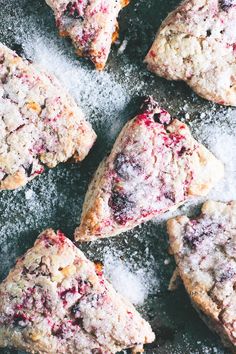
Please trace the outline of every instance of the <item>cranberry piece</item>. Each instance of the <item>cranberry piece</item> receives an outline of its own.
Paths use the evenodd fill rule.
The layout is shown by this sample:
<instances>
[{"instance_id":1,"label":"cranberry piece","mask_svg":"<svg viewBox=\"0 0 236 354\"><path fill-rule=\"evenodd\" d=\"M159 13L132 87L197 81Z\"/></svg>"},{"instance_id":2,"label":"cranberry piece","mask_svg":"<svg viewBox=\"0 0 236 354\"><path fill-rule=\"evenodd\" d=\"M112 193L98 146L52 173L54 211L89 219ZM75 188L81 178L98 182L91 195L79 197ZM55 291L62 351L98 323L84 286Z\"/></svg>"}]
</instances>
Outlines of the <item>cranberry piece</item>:
<instances>
[{"instance_id":1,"label":"cranberry piece","mask_svg":"<svg viewBox=\"0 0 236 354\"><path fill-rule=\"evenodd\" d=\"M58 230L57 233L58 239L61 244L65 244L64 243L66 239L65 235L64 234L61 230Z\"/></svg>"},{"instance_id":2,"label":"cranberry piece","mask_svg":"<svg viewBox=\"0 0 236 354\"><path fill-rule=\"evenodd\" d=\"M236 5L236 1L234 0L219 0L219 4L220 8L224 11L226 11L233 6Z\"/></svg>"},{"instance_id":3,"label":"cranberry piece","mask_svg":"<svg viewBox=\"0 0 236 354\"><path fill-rule=\"evenodd\" d=\"M165 193L164 194L165 198L166 198L172 201L173 202L175 202L176 199L174 193L170 191L169 191Z\"/></svg>"},{"instance_id":4,"label":"cranberry piece","mask_svg":"<svg viewBox=\"0 0 236 354\"><path fill-rule=\"evenodd\" d=\"M180 150L179 152L178 150L178 156L181 157L187 150L185 146L182 146Z\"/></svg>"},{"instance_id":5,"label":"cranberry piece","mask_svg":"<svg viewBox=\"0 0 236 354\"><path fill-rule=\"evenodd\" d=\"M26 320L27 322L27 316L25 314L21 313L15 313L13 317L14 326L15 325L22 327L26 327L27 325Z\"/></svg>"},{"instance_id":6,"label":"cranberry piece","mask_svg":"<svg viewBox=\"0 0 236 354\"><path fill-rule=\"evenodd\" d=\"M219 280L220 282L224 282L228 280L231 280L235 275L235 271L230 267L228 267L228 268L224 270L220 276Z\"/></svg>"},{"instance_id":7,"label":"cranberry piece","mask_svg":"<svg viewBox=\"0 0 236 354\"><path fill-rule=\"evenodd\" d=\"M66 299L67 294L75 294L76 292L76 288L74 287L67 289L61 292L60 295L61 299L64 300Z\"/></svg>"},{"instance_id":8,"label":"cranberry piece","mask_svg":"<svg viewBox=\"0 0 236 354\"><path fill-rule=\"evenodd\" d=\"M114 191L111 196L108 203L112 210L113 210L113 214L116 221L118 223L122 225L126 224L128 220L131 216L132 210L135 204L134 201L131 200L129 195L116 191Z\"/></svg>"},{"instance_id":9,"label":"cranberry piece","mask_svg":"<svg viewBox=\"0 0 236 354\"><path fill-rule=\"evenodd\" d=\"M65 16L75 19L80 19L82 21L84 20L83 16L81 16L80 10L78 6L77 2L69 2L64 13Z\"/></svg>"},{"instance_id":10,"label":"cranberry piece","mask_svg":"<svg viewBox=\"0 0 236 354\"><path fill-rule=\"evenodd\" d=\"M103 354L103 352L101 348L94 348L96 349L92 349L91 353L92 351L92 354Z\"/></svg>"},{"instance_id":11,"label":"cranberry piece","mask_svg":"<svg viewBox=\"0 0 236 354\"><path fill-rule=\"evenodd\" d=\"M64 331L63 330L63 326L61 325L58 326L54 325L52 329L52 335L57 336L55 337L63 338Z\"/></svg>"},{"instance_id":12,"label":"cranberry piece","mask_svg":"<svg viewBox=\"0 0 236 354\"><path fill-rule=\"evenodd\" d=\"M142 171L142 168L139 163L136 162L134 158L126 156L126 155L122 153L118 153L114 162L114 168L119 177L124 178L122 179L128 180L132 178L138 174Z\"/></svg>"}]
</instances>

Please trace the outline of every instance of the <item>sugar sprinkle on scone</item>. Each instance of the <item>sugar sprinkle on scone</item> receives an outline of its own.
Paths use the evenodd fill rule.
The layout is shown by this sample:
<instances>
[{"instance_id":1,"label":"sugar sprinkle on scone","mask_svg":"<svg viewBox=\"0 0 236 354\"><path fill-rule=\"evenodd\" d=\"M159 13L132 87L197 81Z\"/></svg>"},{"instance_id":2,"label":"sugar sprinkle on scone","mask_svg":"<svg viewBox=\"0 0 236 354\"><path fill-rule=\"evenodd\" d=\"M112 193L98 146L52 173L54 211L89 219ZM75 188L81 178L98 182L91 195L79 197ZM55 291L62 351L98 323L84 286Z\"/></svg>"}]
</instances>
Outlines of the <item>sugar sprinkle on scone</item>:
<instances>
[{"instance_id":1,"label":"sugar sprinkle on scone","mask_svg":"<svg viewBox=\"0 0 236 354\"><path fill-rule=\"evenodd\" d=\"M140 114L126 124L122 130L110 154L100 165L91 183L85 198L80 225L75 232L75 239L86 241L115 235L133 228L141 223L170 210L173 210L193 196L205 196L214 185L223 175L223 165L205 147L194 140L187 125L176 119L172 120L168 112L162 109L152 98L148 98L145 103Z\"/></svg>"},{"instance_id":2,"label":"sugar sprinkle on scone","mask_svg":"<svg viewBox=\"0 0 236 354\"><path fill-rule=\"evenodd\" d=\"M0 286L0 347L12 347L34 353L102 354L115 353L125 348L142 349L143 344L152 342L155 337L150 326L140 315L130 303L116 292L108 281L104 278L102 269L89 261L79 249L59 231L56 233L49 228L39 236L32 249L28 250L26 254L18 260L14 268Z\"/></svg>"},{"instance_id":3,"label":"sugar sprinkle on scone","mask_svg":"<svg viewBox=\"0 0 236 354\"><path fill-rule=\"evenodd\" d=\"M55 167L58 163L66 161L73 156L76 160L80 161L84 159L95 141L96 135L89 123L85 121L83 114L74 101L62 88L56 78L51 76L29 61L23 59L4 45L0 44L0 111L1 115L0 124L0 189L14 189L24 185L29 181L44 171L44 166Z\"/></svg>"},{"instance_id":4,"label":"sugar sprinkle on scone","mask_svg":"<svg viewBox=\"0 0 236 354\"><path fill-rule=\"evenodd\" d=\"M106 63L110 51L111 45L118 37L118 25L117 18L121 9L129 3L129 0L77 0L73 1L63 0L46 0L47 4L53 9L55 15L57 27L58 27L61 36L69 36L72 40L77 52L78 56L88 57L95 65L98 70L102 70Z\"/></svg>"},{"instance_id":5,"label":"sugar sprinkle on scone","mask_svg":"<svg viewBox=\"0 0 236 354\"><path fill-rule=\"evenodd\" d=\"M225 203L208 201L203 206L201 215L195 219L190 219L186 216L182 216L169 220L167 225L169 236L171 253L174 255L177 265L179 274L194 305L200 315L209 326L219 334L226 345L230 345L234 353L236 352L236 242L236 202Z\"/></svg>"},{"instance_id":6,"label":"sugar sprinkle on scone","mask_svg":"<svg viewBox=\"0 0 236 354\"><path fill-rule=\"evenodd\" d=\"M183 80L198 94L204 98L222 104L236 106L236 0L184 0L176 10L172 12L162 24L158 32L155 40L145 59L149 69L158 75L170 80Z\"/></svg>"}]
</instances>

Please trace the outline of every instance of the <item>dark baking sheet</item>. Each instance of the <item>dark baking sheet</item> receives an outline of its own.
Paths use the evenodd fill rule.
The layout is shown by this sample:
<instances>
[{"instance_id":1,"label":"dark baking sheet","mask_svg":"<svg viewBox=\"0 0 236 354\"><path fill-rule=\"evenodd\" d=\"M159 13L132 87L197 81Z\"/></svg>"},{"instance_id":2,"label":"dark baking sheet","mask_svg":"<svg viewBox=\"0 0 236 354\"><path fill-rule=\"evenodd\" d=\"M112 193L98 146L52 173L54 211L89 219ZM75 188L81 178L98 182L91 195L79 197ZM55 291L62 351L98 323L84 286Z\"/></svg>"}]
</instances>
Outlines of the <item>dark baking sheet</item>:
<instances>
[{"instance_id":1,"label":"dark baking sheet","mask_svg":"<svg viewBox=\"0 0 236 354\"><path fill-rule=\"evenodd\" d=\"M138 109L141 97L151 93L166 108L173 114L191 121L194 126L201 126L201 113L206 114L205 119L210 124L217 119L230 122L229 110L214 105L196 97L183 83L171 83L156 77L148 73L142 61L154 38L157 29L164 18L180 1L174 0L132 0L130 6L123 10L120 19L120 42L113 47L106 70L124 89L127 95L116 97L114 93L105 88L102 75L93 74L92 66L85 60L80 60L81 75L89 72L89 78L94 78L93 89L93 97L104 103L107 95L108 105L103 107L89 98L89 89L82 86L80 102L98 134L98 140L95 147L89 156L81 165L65 164L45 173L22 189L18 191L0 193L0 281L5 277L17 258L32 245L40 231L47 227L60 228L71 238L79 216L85 192L90 179L98 164L110 148L121 127ZM210 332L194 311L182 286L174 294L167 290L169 280L174 269L174 263L168 255L168 246L164 222L153 221L116 238L92 244L80 246L91 259L104 259L104 250L110 249L120 253L122 262L132 262L136 264L136 272L143 267L150 267L150 272L156 280L148 297L139 309L152 325L157 337L156 342L147 347L146 353L177 354L197 354L226 353L217 337ZM27 36L31 36L33 31L39 33L42 40L63 51L74 64L78 61L68 40L58 38L52 13L43 0L0 0L0 39L21 54L28 56L29 48L24 48ZM118 55L118 50L123 40L127 41L126 49ZM32 43L32 51L40 49L40 43ZM0 353L16 353L12 350L1 349ZM184 107L188 108L191 119L186 114ZM214 115L210 114L213 109Z\"/></svg>"}]
</instances>

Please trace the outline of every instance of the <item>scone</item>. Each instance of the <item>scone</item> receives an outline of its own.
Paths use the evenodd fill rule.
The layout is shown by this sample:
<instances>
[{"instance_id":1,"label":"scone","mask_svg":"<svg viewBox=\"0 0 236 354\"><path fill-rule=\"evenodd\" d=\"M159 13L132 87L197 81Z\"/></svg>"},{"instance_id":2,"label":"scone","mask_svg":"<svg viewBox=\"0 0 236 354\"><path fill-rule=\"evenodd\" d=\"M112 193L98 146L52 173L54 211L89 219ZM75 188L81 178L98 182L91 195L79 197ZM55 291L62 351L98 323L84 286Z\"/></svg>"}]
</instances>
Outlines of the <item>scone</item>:
<instances>
[{"instance_id":1,"label":"scone","mask_svg":"<svg viewBox=\"0 0 236 354\"><path fill-rule=\"evenodd\" d=\"M141 113L127 123L121 132L110 154L100 165L91 183L85 198L80 225L75 232L75 240L87 241L115 235L128 230L167 211L175 209L187 200L194 196L205 196L214 185L223 175L223 165L203 146L194 140L188 127L177 119L172 120L169 114L159 106L152 98L147 98Z\"/></svg>"},{"instance_id":2,"label":"scone","mask_svg":"<svg viewBox=\"0 0 236 354\"><path fill-rule=\"evenodd\" d=\"M141 350L143 344L154 341L154 335L149 324L144 320L131 304L116 292L111 285L104 277L101 268L88 260L82 252L68 239L59 231L55 234L53 230L49 229L41 234L33 247L21 258L17 262L15 267L0 286L0 347L12 347L33 353L102 354L115 353L126 348Z\"/></svg>"},{"instance_id":3,"label":"scone","mask_svg":"<svg viewBox=\"0 0 236 354\"><path fill-rule=\"evenodd\" d=\"M170 247L176 261L179 274L191 299L193 304L207 324L220 335L224 343L230 347L236 354L236 256L236 202L224 203L209 201L203 205L202 213L198 218L190 220L187 216L182 216L168 221L168 230L170 242Z\"/></svg>"},{"instance_id":4,"label":"scone","mask_svg":"<svg viewBox=\"0 0 236 354\"><path fill-rule=\"evenodd\" d=\"M169 80L183 80L198 94L204 98L222 104L236 106L236 0L184 0L176 10L172 12L162 24L158 32L155 40L144 61L148 64L149 70Z\"/></svg>"},{"instance_id":5,"label":"scone","mask_svg":"<svg viewBox=\"0 0 236 354\"><path fill-rule=\"evenodd\" d=\"M0 189L14 189L24 185L29 181L44 171L44 166L55 167L58 163L66 161L73 156L76 160L80 161L84 159L95 141L96 135L89 123L85 121L83 114L74 101L63 89L56 79L28 61L23 59L4 45L0 44L0 169Z\"/></svg>"},{"instance_id":6,"label":"scone","mask_svg":"<svg viewBox=\"0 0 236 354\"><path fill-rule=\"evenodd\" d=\"M73 43L79 56L88 57L95 65L98 70L102 70L106 63L110 51L111 45L118 37L118 27L117 18L121 9L128 4L129 0L77 0L73 1L63 0L46 0L46 3L53 9L56 20L57 27L61 36L69 36Z\"/></svg>"}]
</instances>

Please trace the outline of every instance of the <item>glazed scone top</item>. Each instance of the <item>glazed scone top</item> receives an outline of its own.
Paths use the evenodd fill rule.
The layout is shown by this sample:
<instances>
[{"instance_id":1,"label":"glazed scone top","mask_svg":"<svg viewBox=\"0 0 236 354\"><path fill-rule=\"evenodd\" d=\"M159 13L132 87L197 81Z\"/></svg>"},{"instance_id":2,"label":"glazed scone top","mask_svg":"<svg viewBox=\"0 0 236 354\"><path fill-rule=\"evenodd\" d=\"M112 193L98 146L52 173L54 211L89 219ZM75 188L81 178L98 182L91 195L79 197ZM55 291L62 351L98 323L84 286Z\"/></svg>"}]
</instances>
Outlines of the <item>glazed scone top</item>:
<instances>
[{"instance_id":1,"label":"glazed scone top","mask_svg":"<svg viewBox=\"0 0 236 354\"><path fill-rule=\"evenodd\" d=\"M184 80L200 95L205 98L221 104L230 105L236 105L236 9L236 4L235 0L185 0L176 10L171 13L163 23L149 52L145 60L150 70L168 79L175 80Z\"/></svg>"},{"instance_id":2,"label":"glazed scone top","mask_svg":"<svg viewBox=\"0 0 236 354\"><path fill-rule=\"evenodd\" d=\"M236 202L224 203L208 201L203 206L201 215L196 219L190 219L185 216L178 217L168 222L168 230L171 250L175 257L180 275L193 301L204 314L210 317L219 333L229 338L229 341L236 345L236 291L235 287L236 283Z\"/></svg>"},{"instance_id":3,"label":"glazed scone top","mask_svg":"<svg viewBox=\"0 0 236 354\"><path fill-rule=\"evenodd\" d=\"M95 174L86 196L81 219L81 223L75 234L76 239L87 240L99 237L111 236L127 230L168 210L176 208L190 197L206 195L212 187L223 176L223 165L203 146L194 140L187 125L176 119L172 120L168 112L162 109L153 99L149 98L146 102L140 114L126 124L119 136L110 154L102 163Z\"/></svg>"},{"instance_id":4,"label":"glazed scone top","mask_svg":"<svg viewBox=\"0 0 236 354\"><path fill-rule=\"evenodd\" d=\"M47 4L53 9L56 19L56 23L62 36L70 36L77 50L78 55L84 56L90 58L99 70L103 69L107 60L112 42L116 39L118 27L117 20L118 14L122 7L128 4L128 0L77 0L73 1L63 0L46 0Z\"/></svg>"},{"instance_id":5,"label":"glazed scone top","mask_svg":"<svg viewBox=\"0 0 236 354\"><path fill-rule=\"evenodd\" d=\"M85 121L83 114L74 101L62 88L56 79L28 61L21 58L4 45L0 44L0 111L1 115L0 124L0 189L14 189L26 183L44 170L43 164L53 167L73 156L79 160L83 160L93 144L96 136L89 123Z\"/></svg>"},{"instance_id":6,"label":"glazed scone top","mask_svg":"<svg viewBox=\"0 0 236 354\"><path fill-rule=\"evenodd\" d=\"M88 260L83 253L59 231L55 233L51 230L46 230L40 235L35 244L17 263L6 279L0 286L0 347L11 346L32 352L51 353L63 353L104 354L115 353L123 349L154 341L154 335L148 323L142 318L131 304L115 292L110 283L105 280L101 268Z\"/></svg>"}]
</instances>

